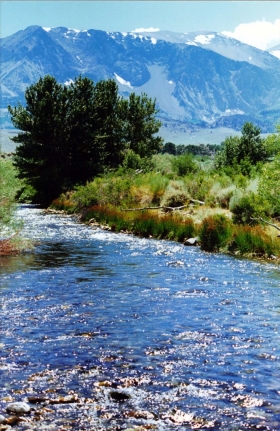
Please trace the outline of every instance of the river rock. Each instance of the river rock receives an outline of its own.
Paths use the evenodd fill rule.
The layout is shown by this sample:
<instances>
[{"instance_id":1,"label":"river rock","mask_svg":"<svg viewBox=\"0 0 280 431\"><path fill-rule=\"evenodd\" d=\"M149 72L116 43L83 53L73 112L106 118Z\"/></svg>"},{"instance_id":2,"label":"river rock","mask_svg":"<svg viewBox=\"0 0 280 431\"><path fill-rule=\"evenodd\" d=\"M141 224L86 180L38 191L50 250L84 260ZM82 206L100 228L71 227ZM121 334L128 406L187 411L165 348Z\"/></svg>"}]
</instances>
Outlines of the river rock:
<instances>
[{"instance_id":1,"label":"river rock","mask_svg":"<svg viewBox=\"0 0 280 431\"><path fill-rule=\"evenodd\" d=\"M3 424L5 421L6 420L4 416L2 415L0 415L0 424Z\"/></svg>"},{"instance_id":2,"label":"river rock","mask_svg":"<svg viewBox=\"0 0 280 431\"><path fill-rule=\"evenodd\" d=\"M29 405L27 403L23 402L16 402L9 404L6 408L6 409L8 412L17 413L29 413L31 409Z\"/></svg>"},{"instance_id":3,"label":"river rock","mask_svg":"<svg viewBox=\"0 0 280 431\"><path fill-rule=\"evenodd\" d=\"M130 395L124 392L115 391L111 391L110 394L111 398L115 401L119 402L123 402L129 399L130 397Z\"/></svg>"},{"instance_id":4,"label":"river rock","mask_svg":"<svg viewBox=\"0 0 280 431\"><path fill-rule=\"evenodd\" d=\"M190 238L186 240L185 239L184 245L189 246L196 246L198 244L199 238L197 237L193 237L195 238Z\"/></svg>"}]
</instances>

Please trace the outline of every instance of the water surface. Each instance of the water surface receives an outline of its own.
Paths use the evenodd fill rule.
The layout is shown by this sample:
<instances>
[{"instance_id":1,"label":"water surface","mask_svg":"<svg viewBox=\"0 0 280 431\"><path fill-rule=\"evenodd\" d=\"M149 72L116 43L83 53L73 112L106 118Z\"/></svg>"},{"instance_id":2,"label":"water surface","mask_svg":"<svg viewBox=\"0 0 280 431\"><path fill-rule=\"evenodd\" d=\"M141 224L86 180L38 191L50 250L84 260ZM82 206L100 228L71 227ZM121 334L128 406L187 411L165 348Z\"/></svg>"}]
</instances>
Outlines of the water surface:
<instances>
[{"instance_id":1,"label":"water surface","mask_svg":"<svg viewBox=\"0 0 280 431\"><path fill-rule=\"evenodd\" d=\"M19 216L25 219L24 235L39 241L34 253L16 257L0 258L1 299L0 342L1 349L0 366L1 385L0 392L0 412L5 410L6 399L20 400L31 394L65 395L73 392L81 399L90 399L87 409L76 404L65 407L63 413L58 410L35 429L56 429L59 423L72 430L111 430L136 428L166 430L183 429L245 430L249 429L280 430L279 341L280 272L278 266L201 252L198 248L187 247L173 242L143 239L128 235L111 233L81 225L73 218L42 214L40 210L26 206L19 209ZM124 399L116 400L113 392L126 395ZM20 422L14 429L23 430L26 424Z\"/></svg>"}]
</instances>

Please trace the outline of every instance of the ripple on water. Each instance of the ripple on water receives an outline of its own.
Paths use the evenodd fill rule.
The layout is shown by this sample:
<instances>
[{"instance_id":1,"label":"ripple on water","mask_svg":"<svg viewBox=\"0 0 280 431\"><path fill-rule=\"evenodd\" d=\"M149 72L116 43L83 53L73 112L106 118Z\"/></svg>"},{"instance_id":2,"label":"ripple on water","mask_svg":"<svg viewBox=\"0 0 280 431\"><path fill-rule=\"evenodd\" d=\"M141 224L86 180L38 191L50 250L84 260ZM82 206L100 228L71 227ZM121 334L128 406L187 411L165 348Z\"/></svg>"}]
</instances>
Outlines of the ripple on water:
<instances>
[{"instance_id":1,"label":"ripple on water","mask_svg":"<svg viewBox=\"0 0 280 431\"><path fill-rule=\"evenodd\" d=\"M42 430L63 428L77 430L149 429L170 430L192 429L239 430L257 429L276 430L280 428L278 379L280 350L279 335L279 272L277 267L220 255L212 255L168 241L157 241L96 230L80 224L73 217L42 216L39 209L23 208L20 213L27 221L23 234L38 239L40 244L32 255L14 257L0 261L1 282L0 373L2 386L0 390L0 414L6 414L7 399L20 400L33 396L44 396L45 404L38 401L35 409L40 412L40 420L33 429ZM14 428L22 431L27 424L19 422ZM29 418L35 424L34 411Z\"/></svg>"}]
</instances>

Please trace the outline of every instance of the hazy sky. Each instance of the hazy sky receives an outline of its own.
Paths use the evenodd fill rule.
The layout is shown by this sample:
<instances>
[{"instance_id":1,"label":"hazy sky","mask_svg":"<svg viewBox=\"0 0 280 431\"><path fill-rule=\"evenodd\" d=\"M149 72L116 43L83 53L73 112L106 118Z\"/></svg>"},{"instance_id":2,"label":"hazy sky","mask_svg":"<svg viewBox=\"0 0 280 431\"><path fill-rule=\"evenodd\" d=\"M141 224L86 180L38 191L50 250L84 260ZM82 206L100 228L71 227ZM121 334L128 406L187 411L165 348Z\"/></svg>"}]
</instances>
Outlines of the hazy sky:
<instances>
[{"instance_id":1,"label":"hazy sky","mask_svg":"<svg viewBox=\"0 0 280 431\"><path fill-rule=\"evenodd\" d=\"M264 49L280 43L280 2L260 1L136 1L23 1L0 0L0 37L8 36L31 25L38 25L46 27L56 27L61 26L78 29L97 29L109 31L118 31L127 32L142 28L155 28L177 32L186 32L204 30L223 32L242 41Z\"/></svg>"}]
</instances>

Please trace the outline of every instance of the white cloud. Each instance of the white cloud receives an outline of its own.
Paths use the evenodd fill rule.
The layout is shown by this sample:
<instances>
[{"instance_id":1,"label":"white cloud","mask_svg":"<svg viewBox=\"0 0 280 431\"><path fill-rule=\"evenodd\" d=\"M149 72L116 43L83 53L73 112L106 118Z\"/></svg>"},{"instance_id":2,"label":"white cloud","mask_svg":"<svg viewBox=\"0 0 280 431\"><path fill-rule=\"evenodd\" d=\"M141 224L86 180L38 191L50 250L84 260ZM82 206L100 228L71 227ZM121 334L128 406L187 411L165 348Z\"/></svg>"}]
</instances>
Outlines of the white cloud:
<instances>
[{"instance_id":1,"label":"white cloud","mask_svg":"<svg viewBox=\"0 0 280 431\"><path fill-rule=\"evenodd\" d=\"M149 28L139 28L132 31L132 32L136 33L151 32L157 32L161 30L159 28L155 28L151 27Z\"/></svg>"},{"instance_id":2,"label":"white cloud","mask_svg":"<svg viewBox=\"0 0 280 431\"><path fill-rule=\"evenodd\" d=\"M265 21L265 20L248 23L240 24L237 26L233 32L223 31L222 34L236 39L242 42L263 50L274 46L280 43L280 19L276 19L274 23Z\"/></svg>"}]
</instances>

